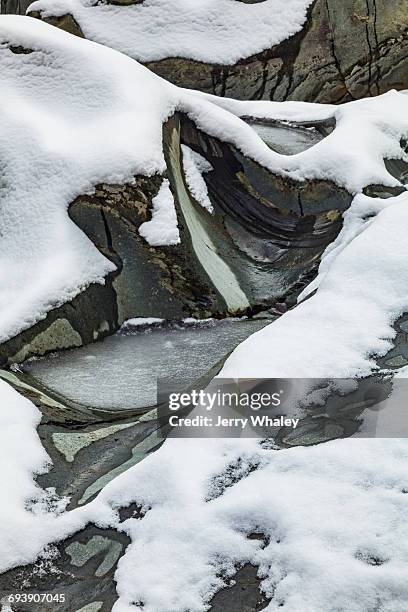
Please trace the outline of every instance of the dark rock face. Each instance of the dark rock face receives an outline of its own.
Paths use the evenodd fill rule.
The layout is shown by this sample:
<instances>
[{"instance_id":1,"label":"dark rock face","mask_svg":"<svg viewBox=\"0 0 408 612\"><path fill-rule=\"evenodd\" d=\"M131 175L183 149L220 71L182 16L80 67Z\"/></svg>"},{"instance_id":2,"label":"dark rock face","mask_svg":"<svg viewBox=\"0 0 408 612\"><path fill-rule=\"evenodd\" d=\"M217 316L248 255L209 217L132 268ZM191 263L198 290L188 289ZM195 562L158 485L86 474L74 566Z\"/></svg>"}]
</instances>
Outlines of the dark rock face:
<instances>
[{"instance_id":1,"label":"dark rock face","mask_svg":"<svg viewBox=\"0 0 408 612\"><path fill-rule=\"evenodd\" d=\"M217 95L242 99L299 100L326 103L337 103L383 93L392 88L403 89L408 87L408 74L406 68L408 53L408 17L405 0L317 0L310 9L308 19L302 31L275 47L231 66L217 66L176 58L170 58L148 64L149 68L163 77L184 87L193 88Z\"/></svg>"},{"instance_id":2,"label":"dark rock face","mask_svg":"<svg viewBox=\"0 0 408 612\"><path fill-rule=\"evenodd\" d=\"M267 599L260 590L261 579L257 577L258 568L248 564L238 570L233 579L234 583L233 585L218 592L211 602L211 612L260 612L265 609L270 600Z\"/></svg>"},{"instance_id":3,"label":"dark rock face","mask_svg":"<svg viewBox=\"0 0 408 612\"><path fill-rule=\"evenodd\" d=\"M81 196L71 205L70 216L81 228L101 251L117 265L118 273L113 283L117 295L118 313L120 323L133 316L146 316L172 319L190 315L204 317L217 312L222 313L225 307L214 291L205 275L201 271L191 250L187 237L182 236L182 245L151 248L138 233L139 225L151 218L151 201L161 184L161 176L148 179L137 177L137 187L118 185L98 185L94 196Z\"/></svg>"},{"instance_id":4,"label":"dark rock face","mask_svg":"<svg viewBox=\"0 0 408 612\"><path fill-rule=\"evenodd\" d=\"M213 94L241 99L298 100L327 103L337 103L380 94L392 88L399 89L408 88L408 73L406 69L408 54L408 14L405 0L316 0L309 9L307 22L300 32L272 48L254 56L245 59L232 66L208 64L192 60L172 57L146 64L150 69L166 79L180 86L201 90ZM48 22L78 35L83 35L79 26L70 15L56 18L45 18ZM32 16L42 18L37 11Z\"/></svg>"},{"instance_id":5,"label":"dark rock face","mask_svg":"<svg viewBox=\"0 0 408 612\"><path fill-rule=\"evenodd\" d=\"M317 264L324 248L335 238L341 226L340 213L349 206L351 199L349 194L331 184L320 181L299 184L271 174L229 146L198 131L192 122L183 117L174 117L164 128L164 145L170 181L175 200L181 240L181 246L151 247L137 234L139 225L150 218L150 203L160 183L160 178L150 179L138 178L136 186L99 185L94 196L81 196L71 206L69 214L100 250L118 266L118 273L112 283L117 295L119 323L132 316L152 316L166 318L179 318L188 314L200 318L214 315L225 316L272 305L278 299L286 298L299 280ZM191 195L185 180L180 146L183 142L205 156L214 169L205 176L210 196L215 208L213 216L204 210ZM237 285L229 292L224 290L228 283ZM210 240L213 246L209 249L200 246Z\"/></svg>"}]
</instances>

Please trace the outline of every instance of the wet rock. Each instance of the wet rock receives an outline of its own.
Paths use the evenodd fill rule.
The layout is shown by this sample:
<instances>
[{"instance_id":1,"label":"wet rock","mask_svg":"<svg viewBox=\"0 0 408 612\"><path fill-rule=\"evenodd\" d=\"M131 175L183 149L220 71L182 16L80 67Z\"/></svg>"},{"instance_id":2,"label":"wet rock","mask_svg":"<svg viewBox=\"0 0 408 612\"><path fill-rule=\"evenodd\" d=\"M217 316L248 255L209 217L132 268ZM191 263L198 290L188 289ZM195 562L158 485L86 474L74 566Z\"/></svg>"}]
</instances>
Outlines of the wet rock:
<instances>
[{"instance_id":1,"label":"wet rock","mask_svg":"<svg viewBox=\"0 0 408 612\"><path fill-rule=\"evenodd\" d=\"M368 196L374 198L389 198L397 196L404 192L407 189L398 186L394 187L387 186L381 185L373 184L368 186L363 189L363 193Z\"/></svg>"},{"instance_id":2,"label":"wet rock","mask_svg":"<svg viewBox=\"0 0 408 612\"><path fill-rule=\"evenodd\" d=\"M138 233L139 226L151 217L151 200L156 194L161 183L161 177L148 178L136 177L137 186L111 185L98 185L94 195L78 197L70 206L70 215L74 222L81 228L100 250L118 266L118 272L113 282L113 287L117 296L118 318L120 323L131 317L154 317L168 319L180 319L187 316L207 317L216 312L222 313L225 307L201 272L187 239L181 234L181 245L161 247L151 247Z\"/></svg>"},{"instance_id":3,"label":"wet rock","mask_svg":"<svg viewBox=\"0 0 408 612\"><path fill-rule=\"evenodd\" d=\"M389 368L396 369L404 367L408 364L408 341L407 337L408 329L408 315L404 314L394 323L395 337L392 343L393 345L386 355L385 355L377 359L378 364L383 370L387 371Z\"/></svg>"},{"instance_id":4,"label":"wet rock","mask_svg":"<svg viewBox=\"0 0 408 612\"><path fill-rule=\"evenodd\" d=\"M326 181L311 181L297 182L271 173L243 155L233 147L201 132L186 117L180 116L169 121L165 133L165 148L170 179L173 185L182 224L189 231L194 248L198 253L200 235L210 235L216 252L229 266L251 305L270 307L278 302L285 302L291 293L301 290L297 283L315 269L323 251L339 232L341 225L341 212L349 206L352 197L347 192ZM180 167L180 143L187 145L206 158L214 169L204 175L210 197L214 207L214 215L208 215L189 194ZM201 257L201 263L205 268L206 262Z\"/></svg>"},{"instance_id":5,"label":"wet rock","mask_svg":"<svg viewBox=\"0 0 408 612\"><path fill-rule=\"evenodd\" d=\"M385 364L390 367L395 368L406 366L408 364L408 360L404 357L400 355L399 356L393 357L393 358L386 361Z\"/></svg>"},{"instance_id":6,"label":"wet rock","mask_svg":"<svg viewBox=\"0 0 408 612\"><path fill-rule=\"evenodd\" d=\"M394 159L392 160L385 160L385 165L389 173L400 181L403 185L408 184L408 163L400 159Z\"/></svg>"}]
</instances>

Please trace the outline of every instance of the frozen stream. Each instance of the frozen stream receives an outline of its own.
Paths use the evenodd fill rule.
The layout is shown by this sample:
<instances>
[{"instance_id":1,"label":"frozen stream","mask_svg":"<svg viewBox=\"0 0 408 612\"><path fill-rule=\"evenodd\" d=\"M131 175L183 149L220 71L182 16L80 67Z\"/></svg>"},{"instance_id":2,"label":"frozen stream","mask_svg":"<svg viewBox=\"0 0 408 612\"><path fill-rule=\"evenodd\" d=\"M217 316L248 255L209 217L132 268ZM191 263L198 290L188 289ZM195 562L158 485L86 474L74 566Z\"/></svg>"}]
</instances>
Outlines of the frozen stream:
<instances>
[{"instance_id":1,"label":"frozen stream","mask_svg":"<svg viewBox=\"0 0 408 612\"><path fill-rule=\"evenodd\" d=\"M297 128L289 126L283 126L271 125L260 123L250 123L251 126L270 148L281 154L292 155L302 152L312 147L323 139L323 135L314 128Z\"/></svg>"},{"instance_id":2,"label":"frozen stream","mask_svg":"<svg viewBox=\"0 0 408 612\"><path fill-rule=\"evenodd\" d=\"M155 405L157 396L156 380L160 377L180 382L180 389L184 388L184 383L191 383L203 376L221 359L247 337L272 321L263 319L259 320L233 320L211 321L194 324L177 324L162 326L137 327L122 331L98 343L37 359L30 360L23 365L23 370L51 390L77 403L102 409L133 409Z\"/></svg>"}]
</instances>

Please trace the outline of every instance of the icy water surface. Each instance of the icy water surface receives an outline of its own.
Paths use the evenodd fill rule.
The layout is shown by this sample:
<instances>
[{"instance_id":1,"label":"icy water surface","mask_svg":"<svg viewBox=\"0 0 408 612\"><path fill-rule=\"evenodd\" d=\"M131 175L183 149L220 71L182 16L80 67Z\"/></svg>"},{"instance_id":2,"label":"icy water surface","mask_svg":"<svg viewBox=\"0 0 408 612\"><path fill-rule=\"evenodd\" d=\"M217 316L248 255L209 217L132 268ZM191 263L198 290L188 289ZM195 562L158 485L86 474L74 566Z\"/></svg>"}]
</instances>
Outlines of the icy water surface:
<instances>
[{"instance_id":1,"label":"icy water surface","mask_svg":"<svg viewBox=\"0 0 408 612\"><path fill-rule=\"evenodd\" d=\"M281 154L291 155L299 153L310 148L322 140L323 136L315 128L297 128L289 126L282 126L270 125L259 123L251 123L251 126L270 148Z\"/></svg>"},{"instance_id":2,"label":"icy water surface","mask_svg":"<svg viewBox=\"0 0 408 612\"><path fill-rule=\"evenodd\" d=\"M77 403L102 409L113 409L142 408L156 404L157 393L156 380L160 378L193 382L205 374L221 359L247 337L272 321L264 320L236 320L212 321L189 325L151 326L124 330L98 343L26 362L23 367L25 371L51 390Z\"/></svg>"}]
</instances>

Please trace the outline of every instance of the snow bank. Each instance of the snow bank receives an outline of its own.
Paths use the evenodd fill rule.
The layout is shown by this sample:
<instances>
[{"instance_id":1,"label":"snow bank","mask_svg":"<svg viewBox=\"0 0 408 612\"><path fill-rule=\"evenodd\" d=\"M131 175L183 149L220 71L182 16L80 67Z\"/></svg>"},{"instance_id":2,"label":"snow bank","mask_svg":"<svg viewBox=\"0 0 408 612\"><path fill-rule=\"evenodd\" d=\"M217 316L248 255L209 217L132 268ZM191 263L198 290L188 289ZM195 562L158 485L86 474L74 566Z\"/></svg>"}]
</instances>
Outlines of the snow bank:
<instances>
[{"instance_id":1,"label":"snow bank","mask_svg":"<svg viewBox=\"0 0 408 612\"><path fill-rule=\"evenodd\" d=\"M388 172L384 164L384 159L402 159L408 162L408 154L401 148L400 141L408 138L408 95L392 90L378 97L359 100L341 105L334 105L294 102L236 101L189 90L190 94L201 102L210 102L226 112L216 121L210 120L203 107L199 115L197 105L191 109L191 116L196 119L197 125L208 133L235 144L243 153L259 162L273 172L289 175L298 180L317 178L332 181L354 194L361 192L364 187L371 184L378 184L394 187L402 184ZM258 140L254 138L252 129L244 130L241 123L233 122L231 114L241 117L294 122L316 122L334 120L336 127L329 135L312 147L296 155L284 156L260 146ZM219 119L223 119L223 129L219 127Z\"/></svg>"},{"instance_id":2,"label":"snow bank","mask_svg":"<svg viewBox=\"0 0 408 612\"><path fill-rule=\"evenodd\" d=\"M117 6L86 0L39 0L29 7L29 11L41 11L46 16L72 15L80 26L86 38L114 48L140 61L151 61L171 57L183 57L211 63L231 64L276 45L299 31L305 22L307 9L313 0L266 0L258 4L251 5L231 0L146 0L141 4L130 6Z\"/></svg>"},{"instance_id":3,"label":"snow bank","mask_svg":"<svg viewBox=\"0 0 408 612\"><path fill-rule=\"evenodd\" d=\"M35 482L33 476L43 473L49 469L51 462L42 445L36 429L41 419L41 413L31 402L20 395L4 381L0 381L0 486L1 494L0 515L0 572L4 572L17 564L33 563L40 553L52 542L65 537L86 525L86 517L64 512L68 500L58 498L54 489L42 490Z\"/></svg>"},{"instance_id":4,"label":"snow bank","mask_svg":"<svg viewBox=\"0 0 408 612\"><path fill-rule=\"evenodd\" d=\"M121 527L133 538L116 572L120 598L113 608L114 612L141 610L145 612L164 612L185 610L200 612L209 609L208 601L222 585L229 582L237 566L248 562L258 566L263 588L272 601L265 610L291 612L327 612L335 601L338 612L365 612L378 606L390 612L405 611L408 598L408 527L404 518L406 501L408 445L406 441L354 440L333 442L319 447L278 452L262 450L256 442L185 440L172 440L138 466L115 480L99 496L98 503L129 503L136 498L148 511L142 520L128 519ZM254 532L264 534L267 545L247 537ZM134 608L129 602L139 602Z\"/></svg>"},{"instance_id":5,"label":"snow bank","mask_svg":"<svg viewBox=\"0 0 408 612\"><path fill-rule=\"evenodd\" d=\"M35 431L40 419L40 413L32 403L22 397L3 381L0 381L0 488L2 495L2 502L0 506L0 522L1 526L0 547L0 559L4 560L24 555L22 549L27 543L20 541L19 530L27 522L27 514L24 507L27 499L38 496L39 489L35 485L32 479L32 473L43 473L49 460ZM30 539L35 539L34 534Z\"/></svg>"}]
</instances>

